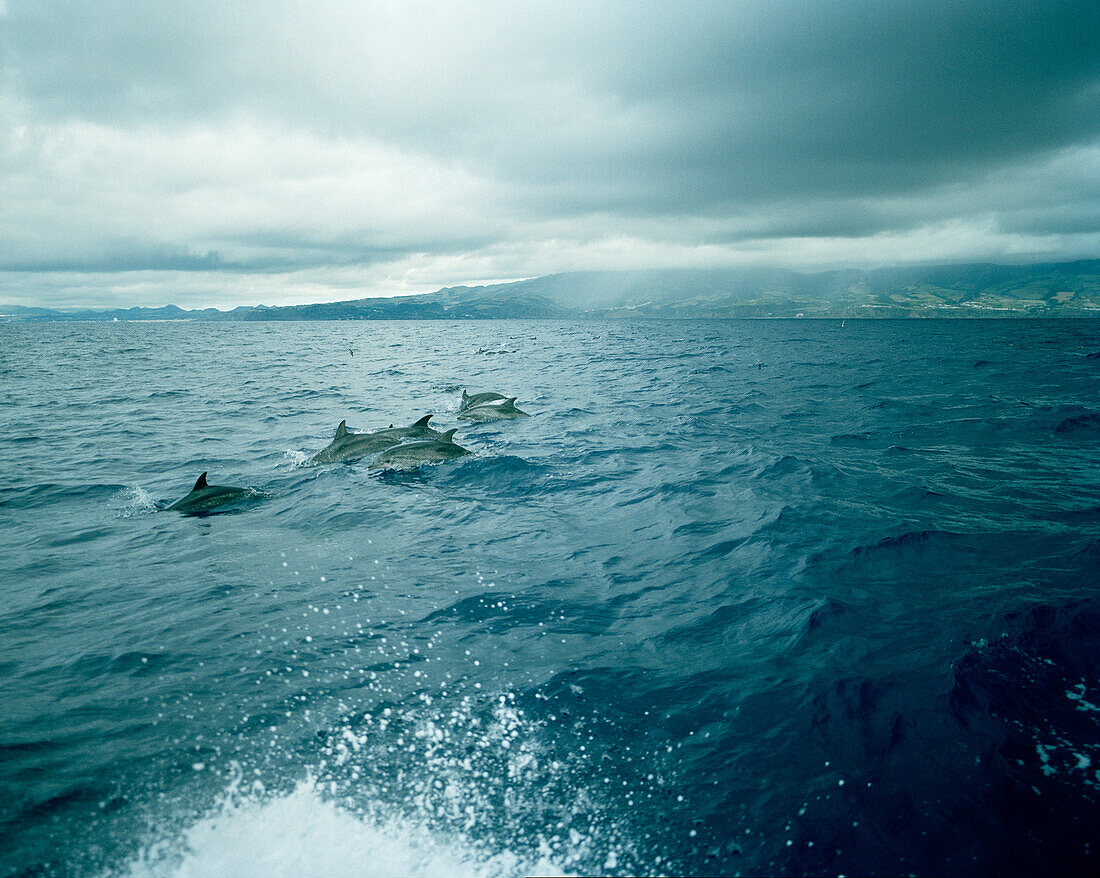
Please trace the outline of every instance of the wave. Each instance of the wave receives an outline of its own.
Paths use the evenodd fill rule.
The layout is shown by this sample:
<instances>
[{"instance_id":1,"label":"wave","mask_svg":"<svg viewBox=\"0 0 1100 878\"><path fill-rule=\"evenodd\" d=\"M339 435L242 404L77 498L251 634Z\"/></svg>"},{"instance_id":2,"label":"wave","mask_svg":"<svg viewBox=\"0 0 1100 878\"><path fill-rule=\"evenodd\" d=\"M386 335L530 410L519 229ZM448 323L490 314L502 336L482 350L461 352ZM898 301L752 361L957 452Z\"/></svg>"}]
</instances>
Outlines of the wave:
<instances>
[{"instance_id":1,"label":"wave","mask_svg":"<svg viewBox=\"0 0 1100 878\"><path fill-rule=\"evenodd\" d=\"M1086 432L1091 433L1100 432L1100 413L1088 412L1084 414L1068 417L1059 422L1054 429L1054 433L1063 434Z\"/></svg>"},{"instance_id":2,"label":"wave","mask_svg":"<svg viewBox=\"0 0 1100 878\"><path fill-rule=\"evenodd\" d=\"M955 719L966 733L987 743L979 760L985 769L986 811L1000 815L1003 842L989 868L993 874L1094 874L1097 862L1090 850L1100 818L1100 646L1100 602L1087 600L1062 605L1040 604L1004 617L1005 634L991 642L979 641L955 664L949 703Z\"/></svg>"},{"instance_id":3,"label":"wave","mask_svg":"<svg viewBox=\"0 0 1100 878\"><path fill-rule=\"evenodd\" d=\"M897 491L892 495L895 499L908 505L911 504L922 505L933 502L939 502L954 499L952 495L926 487L911 485ZM910 451L902 448L898 451Z\"/></svg>"},{"instance_id":4,"label":"wave","mask_svg":"<svg viewBox=\"0 0 1100 878\"><path fill-rule=\"evenodd\" d=\"M808 475L812 474L814 467L813 463L791 455L785 455L776 459L774 458L758 467L753 476L757 478L779 479L794 475Z\"/></svg>"},{"instance_id":5,"label":"wave","mask_svg":"<svg viewBox=\"0 0 1100 878\"><path fill-rule=\"evenodd\" d=\"M154 674L174 661L173 657L161 652L129 651L119 654L95 654L82 656L69 663L65 668L66 672L85 678L91 678L121 674L133 676Z\"/></svg>"},{"instance_id":6,"label":"wave","mask_svg":"<svg viewBox=\"0 0 1100 878\"><path fill-rule=\"evenodd\" d=\"M795 479L802 480L816 488L823 488L839 478L843 478L843 472L836 466L828 461L807 459L792 455L786 455L776 458L773 454L769 460L759 465L751 473L752 478L767 481L789 481Z\"/></svg>"},{"instance_id":7,"label":"wave","mask_svg":"<svg viewBox=\"0 0 1100 878\"><path fill-rule=\"evenodd\" d=\"M566 874L537 851L521 856L510 851L490 853L461 836L450 838L412 821L395 816L388 818L362 814L335 801L314 781L307 778L291 792L268 797L260 786L241 794L235 782L226 790L220 803L173 838L150 842L118 870L106 874L127 878L183 878L224 875L239 878L286 878L385 876L413 876L417 878L503 878L533 874L560 876Z\"/></svg>"},{"instance_id":8,"label":"wave","mask_svg":"<svg viewBox=\"0 0 1100 878\"><path fill-rule=\"evenodd\" d=\"M148 400L155 399L173 399L185 397L191 395L191 390L175 388L175 389L152 391L146 394L143 398Z\"/></svg>"},{"instance_id":9,"label":"wave","mask_svg":"<svg viewBox=\"0 0 1100 878\"><path fill-rule=\"evenodd\" d=\"M872 434L868 432L864 431L865 432L838 434L830 437L831 444L844 446L849 445L860 445L872 439Z\"/></svg>"},{"instance_id":10,"label":"wave","mask_svg":"<svg viewBox=\"0 0 1100 878\"><path fill-rule=\"evenodd\" d=\"M689 374L695 375L716 374L733 374L733 370L725 366L719 365L713 365L711 366L692 370Z\"/></svg>"},{"instance_id":11,"label":"wave","mask_svg":"<svg viewBox=\"0 0 1100 878\"><path fill-rule=\"evenodd\" d=\"M293 468L301 468L307 465L312 456L310 453L296 449L287 449L284 453L283 458L283 462Z\"/></svg>"},{"instance_id":12,"label":"wave","mask_svg":"<svg viewBox=\"0 0 1100 878\"><path fill-rule=\"evenodd\" d=\"M538 492L546 483L552 471L549 466L533 463L517 456L508 454L488 457L477 456L460 462L460 466L446 469L439 481L446 483L452 483L457 487L491 491L497 493L517 493L527 496Z\"/></svg>"},{"instance_id":13,"label":"wave","mask_svg":"<svg viewBox=\"0 0 1100 878\"><path fill-rule=\"evenodd\" d=\"M198 809L179 801L164 803L171 813L159 815L147 837L137 840L127 857L104 874L132 878L185 878L208 875L269 876L500 876L626 873L647 874L657 867L640 859L629 813L617 802L661 789L659 784L640 778L621 791L605 787L605 759L581 715L570 715L572 733L561 738L549 733L576 700L572 689L563 695L550 690L534 704L553 705L548 721L527 713L513 692L420 695L406 702L384 702L311 736L315 757L298 782L280 781L280 789L265 789L262 770L231 759L209 806ZM217 765L204 761L190 764L197 782L218 773Z\"/></svg>"},{"instance_id":14,"label":"wave","mask_svg":"<svg viewBox=\"0 0 1100 878\"><path fill-rule=\"evenodd\" d=\"M924 548L932 544L956 540L961 534L948 531L932 529L915 531L907 531L895 536L886 537L875 542L860 545L851 550L850 555L855 556L869 555L881 552L891 553L896 551L915 547Z\"/></svg>"},{"instance_id":15,"label":"wave","mask_svg":"<svg viewBox=\"0 0 1100 878\"><path fill-rule=\"evenodd\" d=\"M683 644L692 649L703 649L716 644L738 644L740 650L768 643L792 644L799 639L812 612L806 599L793 598L780 600L755 595L733 603L723 604L683 625L668 629L660 638L667 644Z\"/></svg>"},{"instance_id":16,"label":"wave","mask_svg":"<svg viewBox=\"0 0 1100 878\"><path fill-rule=\"evenodd\" d=\"M157 502L150 493L140 486L129 486L110 499L109 506L119 518L127 518L157 511L160 507Z\"/></svg>"},{"instance_id":17,"label":"wave","mask_svg":"<svg viewBox=\"0 0 1100 878\"><path fill-rule=\"evenodd\" d=\"M800 638L802 642L818 636L824 631L832 628L839 624L850 616L850 608L846 603L827 596L819 601L818 605L812 610L806 620Z\"/></svg>"},{"instance_id":18,"label":"wave","mask_svg":"<svg viewBox=\"0 0 1100 878\"><path fill-rule=\"evenodd\" d=\"M572 633L599 634L611 627L615 619L607 613L603 604L589 604L561 599L539 600L527 596L494 592L486 592L461 599L426 616L421 622L437 624L449 623L463 627L474 626L495 635L503 635L525 628L540 628L551 623L556 630ZM565 581L552 580L544 584L544 588L551 590L565 586Z\"/></svg>"}]
</instances>

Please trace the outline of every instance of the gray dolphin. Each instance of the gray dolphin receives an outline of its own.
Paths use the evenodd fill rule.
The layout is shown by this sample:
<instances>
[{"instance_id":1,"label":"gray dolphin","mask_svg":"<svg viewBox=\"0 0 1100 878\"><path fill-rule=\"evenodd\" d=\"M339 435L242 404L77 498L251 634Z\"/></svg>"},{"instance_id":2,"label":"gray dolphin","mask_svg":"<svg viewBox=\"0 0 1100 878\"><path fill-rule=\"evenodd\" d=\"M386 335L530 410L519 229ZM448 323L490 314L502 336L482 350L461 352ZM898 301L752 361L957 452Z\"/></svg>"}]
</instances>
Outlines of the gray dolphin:
<instances>
[{"instance_id":1,"label":"gray dolphin","mask_svg":"<svg viewBox=\"0 0 1100 878\"><path fill-rule=\"evenodd\" d=\"M209 485L206 480L207 472L202 472L190 493L170 505L166 509L191 514L211 511L219 507L237 503L245 499L259 495L251 489L216 485Z\"/></svg>"},{"instance_id":2,"label":"gray dolphin","mask_svg":"<svg viewBox=\"0 0 1100 878\"><path fill-rule=\"evenodd\" d=\"M334 438L330 444L312 457L308 463L321 464L355 460L378 452L397 444L401 438L397 436L389 435L390 431L381 431L377 433L356 433L347 431L345 419L338 425Z\"/></svg>"},{"instance_id":3,"label":"gray dolphin","mask_svg":"<svg viewBox=\"0 0 1100 878\"><path fill-rule=\"evenodd\" d=\"M530 416L515 406L516 397L512 397L499 404L485 404L469 408L457 415L458 419L484 422Z\"/></svg>"},{"instance_id":4,"label":"gray dolphin","mask_svg":"<svg viewBox=\"0 0 1100 878\"><path fill-rule=\"evenodd\" d=\"M396 428L392 427L377 431L369 435L394 437L399 440L407 439L436 438L443 434L431 428L428 423L433 416L429 414L421 418L409 426Z\"/></svg>"},{"instance_id":5,"label":"gray dolphin","mask_svg":"<svg viewBox=\"0 0 1100 878\"><path fill-rule=\"evenodd\" d=\"M478 406L491 401L505 399L504 395L493 392L485 392L472 395L468 395L464 389L459 409L460 412L470 408Z\"/></svg>"},{"instance_id":6,"label":"gray dolphin","mask_svg":"<svg viewBox=\"0 0 1100 878\"><path fill-rule=\"evenodd\" d=\"M412 441L393 446L383 451L370 466L374 468L401 468L418 466L424 463L443 461L469 454L468 450L454 443L453 439L456 429L451 429L444 433L438 439L420 440Z\"/></svg>"}]
</instances>

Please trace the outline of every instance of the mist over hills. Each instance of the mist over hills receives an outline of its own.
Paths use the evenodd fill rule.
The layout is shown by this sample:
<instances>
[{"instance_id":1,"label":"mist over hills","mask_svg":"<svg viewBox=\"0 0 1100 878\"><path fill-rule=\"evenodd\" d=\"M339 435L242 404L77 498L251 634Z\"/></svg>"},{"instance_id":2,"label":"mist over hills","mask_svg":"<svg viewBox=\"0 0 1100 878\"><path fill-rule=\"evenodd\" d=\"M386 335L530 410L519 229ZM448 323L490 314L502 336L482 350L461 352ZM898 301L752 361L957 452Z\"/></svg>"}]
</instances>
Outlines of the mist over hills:
<instances>
[{"instance_id":1,"label":"mist over hills","mask_svg":"<svg viewBox=\"0 0 1100 878\"><path fill-rule=\"evenodd\" d=\"M809 273L771 267L703 270L596 271L556 274L504 284L449 287L420 295L289 306L243 306L227 311L213 309L185 310L175 306L68 310L0 306L0 320L341 320L366 319L639 318L674 319L706 318L877 317L1100 317L1100 259L1074 262L1024 265L970 264L863 270L849 269Z\"/></svg>"}]
</instances>

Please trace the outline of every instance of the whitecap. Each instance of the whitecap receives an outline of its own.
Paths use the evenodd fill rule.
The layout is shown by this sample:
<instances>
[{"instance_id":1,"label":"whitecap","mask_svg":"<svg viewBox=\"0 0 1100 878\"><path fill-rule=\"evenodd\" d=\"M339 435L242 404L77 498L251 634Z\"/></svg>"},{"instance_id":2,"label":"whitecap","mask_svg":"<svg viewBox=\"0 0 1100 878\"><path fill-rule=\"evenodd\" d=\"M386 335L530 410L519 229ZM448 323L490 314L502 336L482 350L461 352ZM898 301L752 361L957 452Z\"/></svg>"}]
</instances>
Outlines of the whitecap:
<instances>
[{"instance_id":1,"label":"whitecap","mask_svg":"<svg viewBox=\"0 0 1100 878\"><path fill-rule=\"evenodd\" d=\"M293 468L297 468L305 466L311 458L310 454L301 450L291 449L287 449L284 453L284 462Z\"/></svg>"},{"instance_id":2,"label":"whitecap","mask_svg":"<svg viewBox=\"0 0 1100 878\"><path fill-rule=\"evenodd\" d=\"M443 837L404 818L380 819L360 815L325 797L314 780L305 780L289 793L271 796L258 789L241 797L232 784L217 809L183 829L176 838L149 843L115 875L130 878L197 878L201 876L230 875L240 878L287 878L375 876L414 876L420 878L501 878L531 874L562 876L566 874L540 853L524 858L510 851L489 853L464 839Z\"/></svg>"},{"instance_id":3,"label":"whitecap","mask_svg":"<svg viewBox=\"0 0 1100 878\"><path fill-rule=\"evenodd\" d=\"M149 492L139 486L128 486L112 497L109 502L109 506L119 518L127 518L157 511L160 507Z\"/></svg>"}]
</instances>

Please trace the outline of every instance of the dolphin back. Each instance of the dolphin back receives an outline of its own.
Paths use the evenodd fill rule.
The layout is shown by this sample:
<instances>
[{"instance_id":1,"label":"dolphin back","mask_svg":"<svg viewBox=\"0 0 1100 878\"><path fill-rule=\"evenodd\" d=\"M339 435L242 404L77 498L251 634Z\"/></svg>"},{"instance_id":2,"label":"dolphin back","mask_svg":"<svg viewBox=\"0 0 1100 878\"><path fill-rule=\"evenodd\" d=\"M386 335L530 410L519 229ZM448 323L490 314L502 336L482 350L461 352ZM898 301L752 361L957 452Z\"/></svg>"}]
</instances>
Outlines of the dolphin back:
<instances>
[{"instance_id":1,"label":"dolphin back","mask_svg":"<svg viewBox=\"0 0 1100 878\"><path fill-rule=\"evenodd\" d=\"M462 399L459 408L460 412L497 400L505 399L502 394L494 392L483 392L470 395L464 390Z\"/></svg>"},{"instance_id":2,"label":"dolphin back","mask_svg":"<svg viewBox=\"0 0 1100 878\"><path fill-rule=\"evenodd\" d=\"M166 509L187 513L200 513L212 510L224 505L233 504L252 496L258 496L252 489L208 484L206 477L209 473L205 472L200 475L194 487L188 494L169 505Z\"/></svg>"},{"instance_id":3,"label":"dolphin back","mask_svg":"<svg viewBox=\"0 0 1100 878\"><path fill-rule=\"evenodd\" d=\"M521 417L526 417L527 413L515 407L516 397L510 397L499 403L486 403L470 407L456 416L460 419L484 422Z\"/></svg>"}]
</instances>

